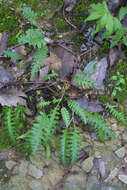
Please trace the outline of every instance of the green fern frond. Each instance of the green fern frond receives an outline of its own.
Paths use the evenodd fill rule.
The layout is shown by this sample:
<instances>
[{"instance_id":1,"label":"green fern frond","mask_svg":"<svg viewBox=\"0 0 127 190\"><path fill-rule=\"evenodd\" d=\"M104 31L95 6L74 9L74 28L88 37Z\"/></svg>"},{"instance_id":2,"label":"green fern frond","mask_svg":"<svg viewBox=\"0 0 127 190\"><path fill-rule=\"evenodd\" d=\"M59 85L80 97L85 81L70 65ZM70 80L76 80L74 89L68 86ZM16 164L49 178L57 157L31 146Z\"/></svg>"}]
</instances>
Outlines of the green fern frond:
<instances>
[{"instance_id":1,"label":"green fern frond","mask_svg":"<svg viewBox=\"0 0 127 190\"><path fill-rule=\"evenodd\" d=\"M5 55L10 58L18 60L19 58L20 60L20 58L19 54L14 51L10 50L6 50L5 52L4 50Z\"/></svg>"},{"instance_id":2,"label":"green fern frond","mask_svg":"<svg viewBox=\"0 0 127 190\"><path fill-rule=\"evenodd\" d=\"M79 116L84 123L84 124L89 123L91 123L93 126L100 140L104 141L104 135L108 135L109 137L114 138L114 135L110 128L109 128L105 122L99 114L95 113L87 112L89 111L85 110L82 108L81 107L77 102L70 100L69 99L68 104L69 106L72 111Z\"/></svg>"},{"instance_id":3,"label":"green fern frond","mask_svg":"<svg viewBox=\"0 0 127 190\"><path fill-rule=\"evenodd\" d=\"M52 103L49 101L43 101L45 100L42 101L37 104L37 108L40 109L44 108L45 107L50 105Z\"/></svg>"},{"instance_id":4,"label":"green fern frond","mask_svg":"<svg viewBox=\"0 0 127 190\"><path fill-rule=\"evenodd\" d=\"M79 104L75 101L69 100L68 103L68 105L72 111L74 113L78 115L84 123L85 125L87 122L87 118L85 114L84 115L84 111Z\"/></svg>"},{"instance_id":5,"label":"green fern frond","mask_svg":"<svg viewBox=\"0 0 127 190\"><path fill-rule=\"evenodd\" d=\"M30 23L38 25L37 24L37 13L36 13L29 7L25 5L27 4L23 4L21 8L20 6L20 10L22 11L22 16L30 22Z\"/></svg>"},{"instance_id":6,"label":"green fern frond","mask_svg":"<svg viewBox=\"0 0 127 190\"><path fill-rule=\"evenodd\" d=\"M114 108L110 105L106 104L103 105L107 108L105 109L109 109L110 113L120 121L121 121L122 124L126 126L127 124L127 119L126 121L125 116L122 110L119 111Z\"/></svg>"},{"instance_id":7,"label":"green fern frond","mask_svg":"<svg viewBox=\"0 0 127 190\"><path fill-rule=\"evenodd\" d=\"M89 77L87 73L82 73L84 74L76 74L74 78L74 82L79 86L81 86L85 89L94 88L98 89L98 88L94 81Z\"/></svg>"},{"instance_id":8,"label":"green fern frond","mask_svg":"<svg viewBox=\"0 0 127 190\"><path fill-rule=\"evenodd\" d=\"M67 126L62 132L62 136L61 134L60 139L59 152L60 158L61 160L63 165L66 167L68 166L69 160L69 129Z\"/></svg>"},{"instance_id":9,"label":"green fern frond","mask_svg":"<svg viewBox=\"0 0 127 190\"><path fill-rule=\"evenodd\" d=\"M3 124L3 129L5 133L6 139L7 137L10 142L11 143L15 146L16 146L18 141L17 140L18 135L19 137L20 131L20 130L24 125L23 121L25 121L25 108L22 106L17 106L16 108L6 107L7 106L3 107L3 119L2 126Z\"/></svg>"},{"instance_id":10,"label":"green fern frond","mask_svg":"<svg viewBox=\"0 0 127 190\"><path fill-rule=\"evenodd\" d=\"M31 70L31 78L33 78L38 71L39 71L43 64L46 60L47 56L47 50L48 50L46 45L45 45L41 48L36 50L36 52L34 54L33 63L32 61Z\"/></svg>"},{"instance_id":11,"label":"green fern frond","mask_svg":"<svg viewBox=\"0 0 127 190\"><path fill-rule=\"evenodd\" d=\"M63 120L64 120L66 128L67 127L69 127L70 123L70 116L68 111L64 106L62 109L61 107L61 112Z\"/></svg>"},{"instance_id":12,"label":"green fern frond","mask_svg":"<svg viewBox=\"0 0 127 190\"><path fill-rule=\"evenodd\" d=\"M26 32L26 34L20 36L18 39L19 44L24 44L28 43L30 45L34 47L41 48L46 44L45 39L44 41L44 36L41 31L40 29L28 29Z\"/></svg>"},{"instance_id":13,"label":"green fern frond","mask_svg":"<svg viewBox=\"0 0 127 190\"><path fill-rule=\"evenodd\" d=\"M80 132L76 126L74 126L74 130L70 132L69 147L69 151L70 149L69 153L71 154L71 164L74 165L78 158L80 154L81 150L81 139Z\"/></svg>"}]
</instances>

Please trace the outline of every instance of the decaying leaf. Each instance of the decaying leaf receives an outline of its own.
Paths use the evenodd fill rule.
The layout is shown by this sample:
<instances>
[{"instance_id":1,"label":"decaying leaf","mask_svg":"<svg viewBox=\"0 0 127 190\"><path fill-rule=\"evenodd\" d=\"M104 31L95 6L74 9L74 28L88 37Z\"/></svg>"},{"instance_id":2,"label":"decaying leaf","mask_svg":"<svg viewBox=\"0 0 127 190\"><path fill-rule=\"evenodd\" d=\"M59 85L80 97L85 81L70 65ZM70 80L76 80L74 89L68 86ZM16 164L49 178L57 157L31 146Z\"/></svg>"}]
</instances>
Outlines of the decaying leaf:
<instances>
[{"instance_id":1,"label":"decaying leaf","mask_svg":"<svg viewBox=\"0 0 127 190\"><path fill-rule=\"evenodd\" d=\"M57 55L52 52L51 52L49 57L47 59L45 63L43 64L46 65L47 65L51 68L49 69L54 69L55 71L59 71L60 70L62 66L61 65L62 59L57 56Z\"/></svg>"},{"instance_id":2,"label":"decaying leaf","mask_svg":"<svg viewBox=\"0 0 127 190\"><path fill-rule=\"evenodd\" d=\"M109 60L110 66L112 66L118 61L120 54L120 50L116 47L114 47L110 49L109 56Z\"/></svg>"},{"instance_id":3,"label":"decaying leaf","mask_svg":"<svg viewBox=\"0 0 127 190\"><path fill-rule=\"evenodd\" d=\"M13 106L22 105L26 106L26 100L23 98L21 97L26 97L26 95L21 91L19 91L15 89L10 88L12 89L4 89L0 91L0 104L3 106Z\"/></svg>"},{"instance_id":4,"label":"decaying leaf","mask_svg":"<svg viewBox=\"0 0 127 190\"><path fill-rule=\"evenodd\" d=\"M70 46L68 46L64 48L60 46L57 46L52 49L51 50L53 53L61 59L62 59L61 65L61 69L60 67L58 74L59 72L60 77L63 78L69 76L69 73L70 75L73 71L73 68L77 66L77 62L76 57L70 52L72 51ZM69 50L64 49L66 48Z\"/></svg>"},{"instance_id":5,"label":"decaying leaf","mask_svg":"<svg viewBox=\"0 0 127 190\"><path fill-rule=\"evenodd\" d=\"M10 72L7 71L4 67L0 66L0 88L2 88L12 82L13 82L13 77Z\"/></svg>"}]
</instances>

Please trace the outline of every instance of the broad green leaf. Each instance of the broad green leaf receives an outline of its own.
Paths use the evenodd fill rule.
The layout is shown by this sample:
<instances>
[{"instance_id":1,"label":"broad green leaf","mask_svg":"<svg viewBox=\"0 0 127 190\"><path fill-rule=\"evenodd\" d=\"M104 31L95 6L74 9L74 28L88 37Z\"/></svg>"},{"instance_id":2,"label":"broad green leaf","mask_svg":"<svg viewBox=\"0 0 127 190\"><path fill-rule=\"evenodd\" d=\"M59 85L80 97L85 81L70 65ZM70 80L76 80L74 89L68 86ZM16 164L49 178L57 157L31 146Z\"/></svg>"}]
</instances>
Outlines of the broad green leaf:
<instances>
[{"instance_id":1,"label":"broad green leaf","mask_svg":"<svg viewBox=\"0 0 127 190\"><path fill-rule=\"evenodd\" d=\"M127 7L122 7L120 8L119 17L120 21L124 18L127 13Z\"/></svg>"},{"instance_id":2,"label":"broad green leaf","mask_svg":"<svg viewBox=\"0 0 127 190\"><path fill-rule=\"evenodd\" d=\"M125 36L124 35L122 40L125 46L127 46L127 37Z\"/></svg>"},{"instance_id":3,"label":"broad green leaf","mask_svg":"<svg viewBox=\"0 0 127 190\"><path fill-rule=\"evenodd\" d=\"M102 14L101 14L97 12L93 12L92 14L91 12L91 15L87 17L88 18L84 21L89 21L96 20L102 17Z\"/></svg>"}]
</instances>

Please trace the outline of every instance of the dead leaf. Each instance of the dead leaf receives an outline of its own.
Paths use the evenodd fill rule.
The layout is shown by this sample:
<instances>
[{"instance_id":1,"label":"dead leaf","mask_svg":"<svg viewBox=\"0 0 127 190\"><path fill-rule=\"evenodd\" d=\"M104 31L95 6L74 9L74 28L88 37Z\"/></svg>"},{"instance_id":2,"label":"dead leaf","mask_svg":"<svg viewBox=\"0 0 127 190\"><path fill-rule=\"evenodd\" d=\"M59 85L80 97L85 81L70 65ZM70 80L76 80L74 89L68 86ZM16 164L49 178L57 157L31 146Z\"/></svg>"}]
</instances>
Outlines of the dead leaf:
<instances>
[{"instance_id":1,"label":"dead leaf","mask_svg":"<svg viewBox=\"0 0 127 190\"><path fill-rule=\"evenodd\" d=\"M77 0L64 0L64 5L67 6L65 10L68 12L72 11L72 10L77 2Z\"/></svg>"},{"instance_id":2,"label":"dead leaf","mask_svg":"<svg viewBox=\"0 0 127 190\"><path fill-rule=\"evenodd\" d=\"M104 180L104 182L108 182L116 177L118 173L119 169L118 168L114 168L110 173L108 177Z\"/></svg>"},{"instance_id":3,"label":"dead leaf","mask_svg":"<svg viewBox=\"0 0 127 190\"><path fill-rule=\"evenodd\" d=\"M10 106L8 107L13 106L22 105L27 106L26 104L26 100L23 98L21 97L26 97L26 94L25 96L24 92L16 90L17 89L4 89L0 91L0 104L3 106Z\"/></svg>"},{"instance_id":4,"label":"dead leaf","mask_svg":"<svg viewBox=\"0 0 127 190\"><path fill-rule=\"evenodd\" d=\"M0 88L2 88L12 82L13 82L13 77L10 72L9 72L2 66L0 66Z\"/></svg>"},{"instance_id":5,"label":"dead leaf","mask_svg":"<svg viewBox=\"0 0 127 190\"><path fill-rule=\"evenodd\" d=\"M56 46L52 48L51 51L57 56L61 59L62 59L61 66L60 71L59 69L59 74L61 78L63 78L69 76L69 73L70 75L73 71L73 68L77 66L77 62L76 57L69 51L72 51L70 46L65 46L65 48L64 48L60 46ZM68 49L65 49L66 48Z\"/></svg>"},{"instance_id":6,"label":"dead leaf","mask_svg":"<svg viewBox=\"0 0 127 190\"><path fill-rule=\"evenodd\" d=\"M106 73L108 65L107 62L107 58L106 57L102 58L96 65L96 68L94 72L88 76L93 80L94 80L94 81L99 88L100 88L102 94L104 91L104 87L105 89L103 82L103 81L105 78Z\"/></svg>"},{"instance_id":7,"label":"dead leaf","mask_svg":"<svg viewBox=\"0 0 127 190\"><path fill-rule=\"evenodd\" d=\"M100 175L101 179L104 179L105 175L105 171L106 173L105 169L105 165L106 165L105 161L101 158L95 158L94 161L94 170L96 170Z\"/></svg>"},{"instance_id":8,"label":"dead leaf","mask_svg":"<svg viewBox=\"0 0 127 190\"><path fill-rule=\"evenodd\" d=\"M45 63L43 64L45 65L47 65L51 68L49 69L54 69L56 72L60 70L62 66L61 65L62 59L58 57L58 56L51 52L49 57L47 59Z\"/></svg>"},{"instance_id":9,"label":"dead leaf","mask_svg":"<svg viewBox=\"0 0 127 190\"><path fill-rule=\"evenodd\" d=\"M110 67L114 65L118 60L120 55L120 49L119 51L118 47L114 47L110 49L109 55L109 59Z\"/></svg>"}]
</instances>

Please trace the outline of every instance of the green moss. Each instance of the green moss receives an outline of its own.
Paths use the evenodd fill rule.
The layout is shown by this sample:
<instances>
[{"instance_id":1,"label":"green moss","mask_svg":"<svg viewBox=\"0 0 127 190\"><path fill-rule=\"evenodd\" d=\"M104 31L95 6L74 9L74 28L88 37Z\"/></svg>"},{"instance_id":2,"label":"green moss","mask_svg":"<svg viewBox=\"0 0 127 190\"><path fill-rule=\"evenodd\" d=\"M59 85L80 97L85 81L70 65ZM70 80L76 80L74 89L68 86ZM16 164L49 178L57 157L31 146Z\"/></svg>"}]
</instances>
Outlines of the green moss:
<instances>
[{"instance_id":1,"label":"green moss","mask_svg":"<svg viewBox=\"0 0 127 190\"><path fill-rule=\"evenodd\" d=\"M63 31L61 32L66 31L67 28L68 30L68 25L64 19L57 17L55 20L57 29L59 30L57 31Z\"/></svg>"}]
</instances>

